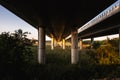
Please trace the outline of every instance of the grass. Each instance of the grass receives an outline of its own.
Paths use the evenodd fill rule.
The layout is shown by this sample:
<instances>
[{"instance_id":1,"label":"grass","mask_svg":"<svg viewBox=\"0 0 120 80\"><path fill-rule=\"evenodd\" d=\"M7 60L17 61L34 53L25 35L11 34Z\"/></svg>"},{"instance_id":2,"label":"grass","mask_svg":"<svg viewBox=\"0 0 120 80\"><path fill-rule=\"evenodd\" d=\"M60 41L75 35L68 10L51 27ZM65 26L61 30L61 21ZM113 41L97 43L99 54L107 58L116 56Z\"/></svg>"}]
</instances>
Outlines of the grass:
<instances>
[{"instance_id":1,"label":"grass","mask_svg":"<svg viewBox=\"0 0 120 80\"><path fill-rule=\"evenodd\" d=\"M55 47L55 49L53 50L51 50L51 46L46 46L46 64L54 64L63 65L67 65L71 64L71 47L65 47L67 48L63 50L61 47ZM86 67L88 64L88 66L92 64L93 61L94 62L90 57L90 56L85 53L92 52L89 50L85 50L85 49L81 51L79 51L78 55L79 53L79 63L77 64L83 65L83 63ZM37 46L34 46L30 48L32 49L32 50L34 54L33 53L34 57L34 61L37 62L37 50L38 50ZM90 62L91 64L89 64Z\"/></svg>"},{"instance_id":2,"label":"grass","mask_svg":"<svg viewBox=\"0 0 120 80\"><path fill-rule=\"evenodd\" d=\"M73 65L69 62L71 62L70 56L71 58L71 51L70 47L66 47L66 49L64 50L60 47L56 47L55 50L51 50L50 47L51 46L46 46L46 64L42 65L37 63L37 46L33 46L31 47L33 54L34 57L31 64L25 64L21 66L12 65L0 66L0 80L91 80L95 79L94 80L106 78L109 80L110 78L119 77L120 77L120 65L97 65L95 64L93 59L91 59L91 57L86 53L92 53L92 51L90 50L85 50L79 51L79 63L75 65Z\"/></svg>"},{"instance_id":3,"label":"grass","mask_svg":"<svg viewBox=\"0 0 120 80\"><path fill-rule=\"evenodd\" d=\"M50 46L47 46L46 51L46 63L49 64L70 64L70 49L68 46L64 51L61 47L57 47L53 50L50 49Z\"/></svg>"},{"instance_id":4,"label":"grass","mask_svg":"<svg viewBox=\"0 0 120 80\"><path fill-rule=\"evenodd\" d=\"M46 52L45 50L46 54L46 64L62 64L60 65L65 64L70 64L70 58L71 56L70 51L70 47L66 47L66 49L64 50L60 47L55 47L55 49L53 50L51 50L50 46L46 46ZM38 62L37 61L37 57L38 47L36 46L32 46L34 47L31 47L33 53L34 59L34 61Z\"/></svg>"},{"instance_id":5,"label":"grass","mask_svg":"<svg viewBox=\"0 0 120 80\"><path fill-rule=\"evenodd\" d=\"M99 78L103 79L101 78L107 78L107 79L116 77L120 77L120 69L119 71L120 67L119 65L99 65L95 64L95 60L91 58L88 54L89 53L93 53L93 50L85 49L81 51L79 51L79 63L76 65L72 65L71 62L71 56L70 52L71 54L71 49L70 47L66 47L66 49L64 50L60 47L55 47L55 49L53 50L51 50L50 46L46 46L46 64L44 65L37 65L37 69L36 66L29 68L31 69L28 69L33 71L31 74L31 71L29 76L35 75L36 74L32 74L36 71L38 71L35 73L39 75L37 75L38 80L42 79L47 80L90 80ZM35 56L34 54L35 58L36 58L37 56L37 48L36 46L31 48L33 49ZM43 76L47 76L47 78L45 77ZM36 61L37 63L37 60L35 59Z\"/></svg>"}]
</instances>

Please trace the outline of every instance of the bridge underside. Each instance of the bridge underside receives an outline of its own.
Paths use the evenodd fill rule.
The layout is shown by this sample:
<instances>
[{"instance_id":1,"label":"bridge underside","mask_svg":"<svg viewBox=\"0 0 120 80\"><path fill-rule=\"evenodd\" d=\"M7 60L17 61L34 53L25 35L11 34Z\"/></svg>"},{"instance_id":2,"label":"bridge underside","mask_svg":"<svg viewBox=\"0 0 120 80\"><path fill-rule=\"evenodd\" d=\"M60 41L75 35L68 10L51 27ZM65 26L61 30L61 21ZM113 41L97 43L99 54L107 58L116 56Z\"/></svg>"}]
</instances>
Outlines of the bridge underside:
<instances>
[{"instance_id":1,"label":"bridge underside","mask_svg":"<svg viewBox=\"0 0 120 80\"><path fill-rule=\"evenodd\" d=\"M80 33L79 34L79 38L83 38L83 39L87 38L91 38L103 36L107 35L118 34L119 33L120 23L120 12L114 15L99 23L95 25Z\"/></svg>"},{"instance_id":2,"label":"bridge underside","mask_svg":"<svg viewBox=\"0 0 120 80\"><path fill-rule=\"evenodd\" d=\"M36 28L37 28L40 26L41 26L46 29L46 34L51 37L53 37L58 41L62 40L62 38L64 38L70 35L72 29L75 27L79 28L80 27L90 20L106 8L116 1L117 0L0 0L0 4L2 5L11 11L15 14L23 19ZM94 27L98 27L96 29L103 27L105 27L106 28L112 26L108 23L114 24L113 26L117 25L117 24L120 20L118 17L120 17L119 13L115 18L114 16L115 20L113 19L108 20L94 26ZM91 30L93 32L98 31L94 29L90 29L89 31L91 34ZM81 37L84 38L88 37L88 33ZM111 31L110 30L111 34L116 33L116 31ZM87 32L82 32L84 33L79 34L80 36ZM94 36L98 36L100 34L97 34ZM106 33L105 31L104 36ZM118 20L116 20L117 17Z\"/></svg>"}]
</instances>

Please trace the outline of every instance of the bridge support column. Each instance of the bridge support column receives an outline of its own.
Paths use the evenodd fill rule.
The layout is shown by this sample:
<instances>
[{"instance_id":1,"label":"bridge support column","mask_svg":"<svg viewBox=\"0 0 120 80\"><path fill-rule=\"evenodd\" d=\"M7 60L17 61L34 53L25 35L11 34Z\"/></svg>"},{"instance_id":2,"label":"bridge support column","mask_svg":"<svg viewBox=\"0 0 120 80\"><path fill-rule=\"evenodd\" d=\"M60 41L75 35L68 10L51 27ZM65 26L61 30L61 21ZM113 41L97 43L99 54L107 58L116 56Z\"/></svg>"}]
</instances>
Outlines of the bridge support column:
<instances>
[{"instance_id":1,"label":"bridge support column","mask_svg":"<svg viewBox=\"0 0 120 80\"><path fill-rule=\"evenodd\" d=\"M65 49L65 39L63 39L62 42L62 48Z\"/></svg>"},{"instance_id":2,"label":"bridge support column","mask_svg":"<svg viewBox=\"0 0 120 80\"><path fill-rule=\"evenodd\" d=\"M81 38L79 43L80 47L80 50L82 50L83 45L82 44L82 40Z\"/></svg>"},{"instance_id":3,"label":"bridge support column","mask_svg":"<svg viewBox=\"0 0 120 80\"><path fill-rule=\"evenodd\" d=\"M91 44L90 45L92 50L93 48L94 38L92 36L91 40Z\"/></svg>"},{"instance_id":4,"label":"bridge support column","mask_svg":"<svg viewBox=\"0 0 120 80\"><path fill-rule=\"evenodd\" d=\"M45 64L45 31L43 27L39 27L38 30L38 63L41 64Z\"/></svg>"},{"instance_id":5,"label":"bridge support column","mask_svg":"<svg viewBox=\"0 0 120 80\"><path fill-rule=\"evenodd\" d=\"M119 57L120 55L120 27L119 29Z\"/></svg>"},{"instance_id":6,"label":"bridge support column","mask_svg":"<svg viewBox=\"0 0 120 80\"><path fill-rule=\"evenodd\" d=\"M57 45L57 41L55 39L54 41L54 47L58 46Z\"/></svg>"},{"instance_id":7,"label":"bridge support column","mask_svg":"<svg viewBox=\"0 0 120 80\"><path fill-rule=\"evenodd\" d=\"M54 38L52 38L51 41L51 50L54 50Z\"/></svg>"},{"instance_id":8,"label":"bridge support column","mask_svg":"<svg viewBox=\"0 0 120 80\"><path fill-rule=\"evenodd\" d=\"M78 36L77 29L76 29L72 31L71 34L72 35L71 40L71 64L77 64L78 62Z\"/></svg>"}]
</instances>

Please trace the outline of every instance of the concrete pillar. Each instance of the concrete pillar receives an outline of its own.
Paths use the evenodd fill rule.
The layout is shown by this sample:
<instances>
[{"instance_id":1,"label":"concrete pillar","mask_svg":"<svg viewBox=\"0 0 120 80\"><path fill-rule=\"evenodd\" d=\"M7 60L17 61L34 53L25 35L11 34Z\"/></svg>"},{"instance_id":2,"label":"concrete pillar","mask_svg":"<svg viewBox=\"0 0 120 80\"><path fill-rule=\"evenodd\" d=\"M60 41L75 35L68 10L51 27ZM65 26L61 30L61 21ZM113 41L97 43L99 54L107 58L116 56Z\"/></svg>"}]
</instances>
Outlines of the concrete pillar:
<instances>
[{"instance_id":1,"label":"concrete pillar","mask_svg":"<svg viewBox=\"0 0 120 80\"><path fill-rule=\"evenodd\" d=\"M119 57L120 55L120 27L119 29Z\"/></svg>"},{"instance_id":2,"label":"concrete pillar","mask_svg":"<svg viewBox=\"0 0 120 80\"><path fill-rule=\"evenodd\" d=\"M44 64L45 62L45 29L41 27L39 27L38 30L38 63L40 64Z\"/></svg>"},{"instance_id":3,"label":"concrete pillar","mask_svg":"<svg viewBox=\"0 0 120 80\"><path fill-rule=\"evenodd\" d=\"M79 42L80 48L81 51L83 46L82 43L82 39L80 39L80 44Z\"/></svg>"},{"instance_id":4,"label":"concrete pillar","mask_svg":"<svg viewBox=\"0 0 120 80\"><path fill-rule=\"evenodd\" d=\"M65 49L65 39L63 39L62 42L62 48Z\"/></svg>"},{"instance_id":5,"label":"concrete pillar","mask_svg":"<svg viewBox=\"0 0 120 80\"><path fill-rule=\"evenodd\" d=\"M57 45L57 41L55 39L54 41L54 47L58 46Z\"/></svg>"},{"instance_id":6,"label":"concrete pillar","mask_svg":"<svg viewBox=\"0 0 120 80\"><path fill-rule=\"evenodd\" d=\"M54 38L52 38L51 41L51 50L54 50Z\"/></svg>"},{"instance_id":7,"label":"concrete pillar","mask_svg":"<svg viewBox=\"0 0 120 80\"><path fill-rule=\"evenodd\" d=\"M71 35L71 63L73 64L77 64L78 62L78 37L77 28L75 31L74 29L71 33L72 37Z\"/></svg>"},{"instance_id":8,"label":"concrete pillar","mask_svg":"<svg viewBox=\"0 0 120 80\"><path fill-rule=\"evenodd\" d=\"M93 48L94 38L92 36L91 41L91 45L90 43L91 46L91 50Z\"/></svg>"}]
</instances>

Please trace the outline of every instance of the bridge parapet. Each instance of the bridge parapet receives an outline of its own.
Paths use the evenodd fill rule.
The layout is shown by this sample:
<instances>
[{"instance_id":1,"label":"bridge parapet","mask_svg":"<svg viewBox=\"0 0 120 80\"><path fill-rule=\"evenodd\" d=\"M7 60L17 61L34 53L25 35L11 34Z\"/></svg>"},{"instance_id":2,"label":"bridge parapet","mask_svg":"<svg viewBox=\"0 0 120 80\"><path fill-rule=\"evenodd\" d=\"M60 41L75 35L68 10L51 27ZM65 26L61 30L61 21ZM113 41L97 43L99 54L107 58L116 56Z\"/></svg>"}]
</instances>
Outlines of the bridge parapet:
<instances>
[{"instance_id":1,"label":"bridge parapet","mask_svg":"<svg viewBox=\"0 0 120 80\"><path fill-rule=\"evenodd\" d=\"M99 14L91 20L89 21L84 25L78 29L78 33L79 33L93 26L98 23L99 23L104 20L110 17L119 12L120 12L120 0L117 1L110 6Z\"/></svg>"}]
</instances>

